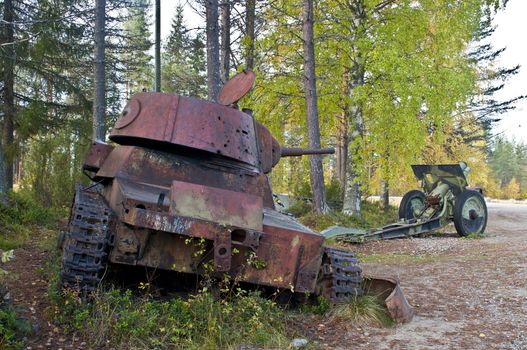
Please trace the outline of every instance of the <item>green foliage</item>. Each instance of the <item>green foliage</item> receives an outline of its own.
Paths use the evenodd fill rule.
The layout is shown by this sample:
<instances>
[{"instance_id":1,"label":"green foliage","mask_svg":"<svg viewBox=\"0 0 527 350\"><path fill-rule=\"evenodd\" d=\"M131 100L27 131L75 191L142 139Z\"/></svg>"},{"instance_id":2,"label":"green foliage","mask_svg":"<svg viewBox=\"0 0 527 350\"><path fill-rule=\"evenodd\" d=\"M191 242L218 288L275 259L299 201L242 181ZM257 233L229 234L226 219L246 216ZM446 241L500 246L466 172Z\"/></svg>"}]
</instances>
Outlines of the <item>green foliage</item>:
<instances>
[{"instance_id":1,"label":"green foliage","mask_svg":"<svg viewBox=\"0 0 527 350\"><path fill-rule=\"evenodd\" d=\"M361 228L367 228L365 229L380 227L397 220L398 216L398 209L391 205L387 214L383 209L379 203L374 203L367 201L362 201L363 211L361 217L346 215L339 211L333 210L326 214L318 214L313 211L310 205L303 201L297 201L287 210L298 218L303 224L317 231L321 231L331 226L338 225L346 227Z\"/></svg>"},{"instance_id":2,"label":"green foliage","mask_svg":"<svg viewBox=\"0 0 527 350\"><path fill-rule=\"evenodd\" d=\"M284 348L289 344L285 334L285 314L274 302L264 299L257 294L239 291L231 300L217 300L211 294L204 292L190 297L186 300L177 298L166 301L154 300L148 297L136 297L128 290L124 292L116 288L106 291L101 291L95 295L91 304L81 302L76 293L68 292L56 299L56 320L64 326L85 336L92 341L90 346L97 347L108 344L117 349L142 348L158 349L173 348L182 349L231 348L239 344Z\"/></svg>"},{"instance_id":3,"label":"green foliage","mask_svg":"<svg viewBox=\"0 0 527 350\"><path fill-rule=\"evenodd\" d=\"M124 23L125 37L125 44L129 49L121 55L125 68L125 74L127 82L127 96L140 92L144 89L148 91L152 90L153 84L153 72L152 57L149 52L150 49L153 45L150 38L151 34L150 28L151 24L149 13L151 8L151 4L150 0L135 0L135 6L129 8L129 19Z\"/></svg>"},{"instance_id":4,"label":"green foliage","mask_svg":"<svg viewBox=\"0 0 527 350\"><path fill-rule=\"evenodd\" d=\"M496 194L499 198L510 199L521 199L527 195L527 144L510 141L503 138L498 138L495 142L488 157L488 161L492 174L498 185L498 190Z\"/></svg>"},{"instance_id":5,"label":"green foliage","mask_svg":"<svg viewBox=\"0 0 527 350\"><path fill-rule=\"evenodd\" d=\"M10 192L8 198L7 203L4 204L0 203L0 250L7 250L19 247L29 236L38 227L56 228L57 219L65 215L65 210L45 208L38 204L27 191Z\"/></svg>"},{"instance_id":6,"label":"green foliage","mask_svg":"<svg viewBox=\"0 0 527 350\"><path fill-rule=\"evenodd\" d=\"M327 314L331 307L331 305L328 299L322 296L318 296L320 297L317 297L316 302L311 304L307 303L302 305L301 309L303 313L309 313L317 315L323 315Z\"/></svg>"},{"instance_id":7,"label":"green foliage","mask_svg":"<svg viewBox=\"0 0 527 350\"><path fill-rule=\"evenodd\" d=\"M21 339L30 332L30 326L28 321L18 319L14 308L10 306L6 306L0 303L0 349L11 350L22 349L23 344Z\"/></svg>"},{"instance_id":8,"label":"green foliage","mask_svg":"<svg viewBox=\"0 0 527 350\"><path fill-rule=\"evenodd\" d=\"M163 60L162 71L162 89L166 92L195 97L200 97L204 98L206 95L206 80L205 82L206 71L204 51L205 47L203 34L200 30L193 35L189 35L189 30L184 23L183 12L183 6L179 4L176 8L176 12L171 24L171 31L169 36L162 56Z\"/></svg>"}]
</instances>

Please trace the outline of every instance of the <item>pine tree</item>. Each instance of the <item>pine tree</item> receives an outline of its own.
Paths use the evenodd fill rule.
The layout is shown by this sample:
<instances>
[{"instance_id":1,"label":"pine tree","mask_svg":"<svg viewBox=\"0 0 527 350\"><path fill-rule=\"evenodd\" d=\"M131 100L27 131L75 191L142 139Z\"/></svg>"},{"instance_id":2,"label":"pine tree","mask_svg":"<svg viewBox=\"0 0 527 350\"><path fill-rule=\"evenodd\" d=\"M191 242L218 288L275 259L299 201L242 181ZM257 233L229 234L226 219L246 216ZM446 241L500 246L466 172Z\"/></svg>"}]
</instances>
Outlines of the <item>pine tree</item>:
<instances>
[{"instance_id":1,"label":"pine tree","mask_svg":"<svg viewBox=\"0 0 527 350\"><path fill-rule=\"evenodd\" d=\"M206 93L204 41L202 32L198 31L192 36L189 29L185 25L183 18L183 7L179 5L176 9L176 14L172 21L171 31L164 49L163 60L163 91L182 95L200 97L205 97Z\"/></svg>"},{"instance_id":2,"label":"pine tree","mask_svg":"<svg viewBox=\"0 0 527 350\"><path fill-rule=\"evenodd\" d=\"M125 44L129 51L124 54L124 62L127 85L127 96L145 90L150 92L153 88L153 75L152 56L148 53L153 44L150 39L151 33L150 29L151 23L149 16L149 12L151 8L151 4L150 0L136 0L136 5L129 10L129 19L124 23L125 35Z\"/></svg>"}]
</instances>

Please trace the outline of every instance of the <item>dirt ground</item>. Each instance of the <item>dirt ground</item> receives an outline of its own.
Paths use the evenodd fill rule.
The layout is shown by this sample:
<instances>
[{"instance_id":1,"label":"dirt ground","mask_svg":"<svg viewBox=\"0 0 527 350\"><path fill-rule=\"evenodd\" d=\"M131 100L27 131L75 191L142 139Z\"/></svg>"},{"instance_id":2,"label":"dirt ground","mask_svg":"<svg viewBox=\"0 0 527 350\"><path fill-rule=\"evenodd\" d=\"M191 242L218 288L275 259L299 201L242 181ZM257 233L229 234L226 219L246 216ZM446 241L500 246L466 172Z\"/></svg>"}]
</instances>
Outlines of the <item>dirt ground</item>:
<instances>
[{"instance_id":1,"label":"dirt ground","mask_svg":"<svg viewBox=\"0 0 527 350\"><path fill-rule=\"evenodd\" d=\"M371 254L388 253L388 257L381 258L382 262L362 264L365 274L398 276L407 299L416 310L416 316L412 322L392 329L352 328L340 339L331 338L320 341L329 348L345 349L527 349L527 205L495 203L488 203L489 217L486 239L458 239L453 226L447 228L445 235L435 235L431 237L374 242L354 247L354 251L366 256Z\"/></svg>"},{"instance_id":2,"label":"dirt ground","mask_svg":"<svg viewBox=\"0 0 527 350\"><path fill-rule=\"evenodd\" d=\"M448 227L445 234L420 238L375 242L351 247L368 261L362 264L365 274L398 276L407 299L417 312L411 323L390 328L357 327L350 325L343 325L328 327L320 317L306 317L302 325L311 338L324 348L335 349L527 349L527 221L527 205L489 203L489 221L486 238L474 240L458 239L453 227ZM15 260L9 263L6 268L11 274L9 285L12 302L20 308L21 315L31 321L35 333L26 341L27 349L81 349L86 344L72 335L65 335L63 331L50 322L50 303L46 293L49 282L45 277L44 266L50 258L51 250L40 243L44 236L15 251Z\"/></svg>"}]
</instances>

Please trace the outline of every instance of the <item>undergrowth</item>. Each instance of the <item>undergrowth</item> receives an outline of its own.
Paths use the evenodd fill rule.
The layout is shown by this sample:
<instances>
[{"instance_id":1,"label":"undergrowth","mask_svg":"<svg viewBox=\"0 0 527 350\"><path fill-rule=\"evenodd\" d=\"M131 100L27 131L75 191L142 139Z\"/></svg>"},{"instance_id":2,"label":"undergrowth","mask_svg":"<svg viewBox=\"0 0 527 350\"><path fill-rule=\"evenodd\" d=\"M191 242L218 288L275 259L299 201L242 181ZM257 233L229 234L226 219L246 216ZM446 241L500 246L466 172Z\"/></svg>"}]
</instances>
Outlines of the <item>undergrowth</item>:
<instances>
[{"instance_id":1,"label":"undergrowth","mask_svg":"<svg viewBox=\"0 0 527 350\"><path fill-rule=\"evenodd\" d=\"M362 204L361 216L352 216L344 214L340 211L333 210L326 214L318 214L313 211L312 205L303 201L296 201L288 210L291 214L297 217L301 223L317 231L321 231L329 227L336 225L347 227L368 229L373 228L380 227L398 220L398 210L395 206L390 206L388 212L385 212L379 203L372 203L365 200Z\"/></svg>"},{"instance_id":2,"label":"undergrowth","mask_svg":"<svg viewBox=\"0 0 527 350\"><path fill-rule=\"evenodd\" d=\"M270 300L263 298L258 294L240 291L230 300L217 300L209 292L203 292L185 299L177 298L164 301L153 299L147 296L134 296L130 290L112 289L96 293L91 303L83 303L76 293L68 292L55 299L55 319L59 324L89 340L91 347L98 348L108 345L116 349L142 348L147 349L229 349L241 344L249 344L253 346L268 346L286 349L290 341L286 335L286 312Z\"/></svg>"},{"instance_id":3,"label":"undergrowth","mask_svg":"<svg viewBox=\"0 0 527 350\"><path fill-rule=\"evenodd\" d=\"M30 329L30 325L27 321L18 319L14 308L13 307L0 304L0 349L21 349L23 345L22 339L24 335L29 333Z\"/></svg>"},{"instance_id":4,"label":"undergrowth","mask_svg":"<svg viewBox=\"0 0 527 350\"><path fill-rule=\"evenodd\" d=\"M45 208L37 203L30 194L24 191L18 192L10 192L6 203L0 203L0 250L8 250L17 248L36 230L41 228L56 229L58 219L66 216L66 210L59 208Z\"/></svg>"}]
</instances>

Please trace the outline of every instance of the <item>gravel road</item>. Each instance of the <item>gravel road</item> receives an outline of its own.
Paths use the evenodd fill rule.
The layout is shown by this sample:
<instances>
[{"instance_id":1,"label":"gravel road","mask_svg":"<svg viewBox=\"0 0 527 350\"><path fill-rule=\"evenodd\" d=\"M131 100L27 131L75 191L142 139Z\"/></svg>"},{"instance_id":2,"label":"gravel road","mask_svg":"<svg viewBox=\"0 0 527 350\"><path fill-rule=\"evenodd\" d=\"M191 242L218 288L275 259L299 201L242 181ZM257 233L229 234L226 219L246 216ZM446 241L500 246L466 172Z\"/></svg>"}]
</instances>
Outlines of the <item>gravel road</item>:
<instances>
[{"instance_id":1,"label":"gravel road","mask_svg":"<svg viewBox=\"0 0 527 350\"><path fill-rule=\"evenodd\" d=\"M367 243L359 246L353 246L353 250L365 256L388 254L381 262L362 264L365 274L398 276L406 296L416 311L416 316L411 323L388 329L362 329L353 327L342 336L328 343L327 347L340 349L527 349L527 205L503 203L488 203L489 219L485 239L458 239L453 226L448 226L444 233L423 238L405 239Z\"/></svg>"}]
</instances>

